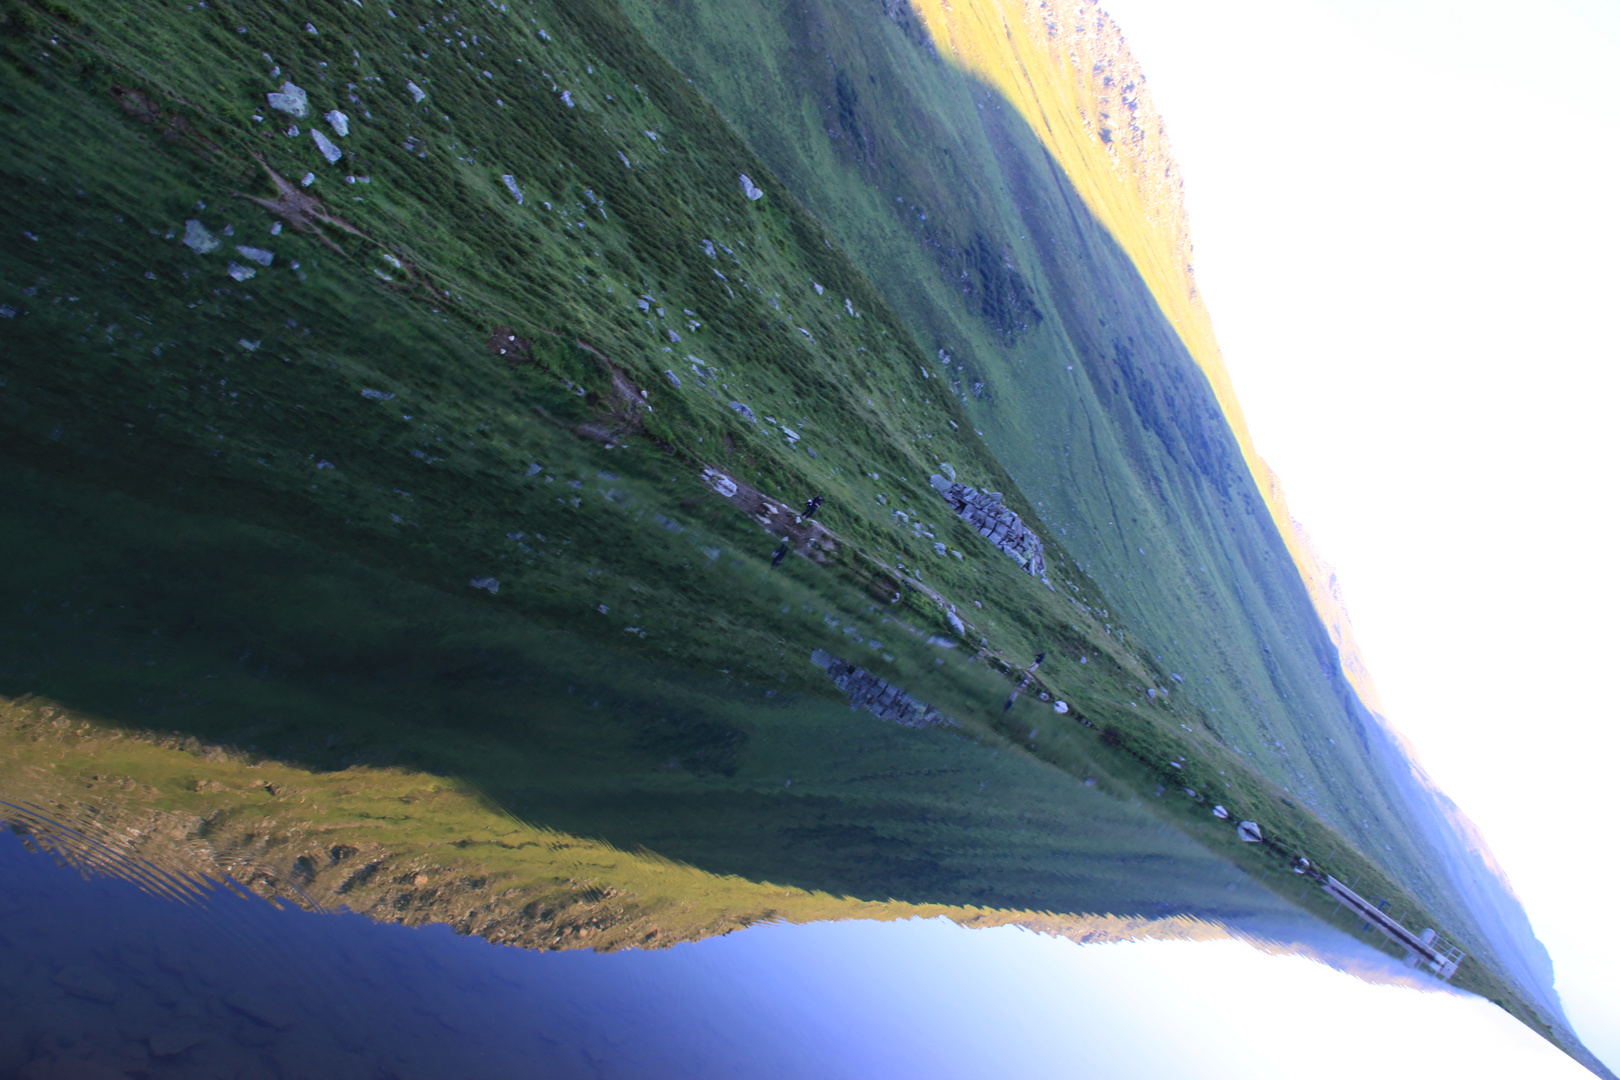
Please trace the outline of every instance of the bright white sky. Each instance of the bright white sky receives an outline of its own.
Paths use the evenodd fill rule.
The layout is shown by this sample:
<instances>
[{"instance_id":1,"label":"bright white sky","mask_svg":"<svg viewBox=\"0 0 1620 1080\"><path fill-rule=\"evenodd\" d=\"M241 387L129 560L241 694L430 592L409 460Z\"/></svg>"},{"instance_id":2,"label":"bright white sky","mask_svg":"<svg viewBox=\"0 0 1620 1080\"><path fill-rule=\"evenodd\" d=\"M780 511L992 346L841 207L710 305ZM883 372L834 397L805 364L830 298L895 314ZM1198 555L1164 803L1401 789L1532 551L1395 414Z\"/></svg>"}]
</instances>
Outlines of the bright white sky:
<instances>
[{"instance_id":1,"label":"bright white sky","mask_svg":"<svg viewBox=\"0 0 1620 1080\"><path fill-rule=\"evenodd\" d=\"M1103 0L1141 63L1185 178L1198 277L1258 449L1280 474L1294 511L1338 570L1356 631L1394 724L1414 741L1426 769L1483 829L1554 958L1566 1011L1593 1051L1620 1068L1620 940L1606 922L1619 888L1611 773L1620 755L1620 727L1609 678L1616 669L1615 468L1620 253L1620 0Z\"/></svg>"},{"instance_id":2,"label":"bright white sky","mask_svg":"<svg viewBox=\"0 0 1620 1080\"><path fill-rule=\"evenodd\" d=\"M1300 956L1270 956L1238 941L1190 942L1147 941L1083 946L1011 927L969 930L939 919L889 923L776 924L655 954L623 953L619 1003L630 1001L629 981L671 980L680 993L654 993L697 1013L677 1028L701 1029L703 1016L727 1015L734 1040L764 1045L778 1060L809 1064L807 1076L943 1079L1011 1076L1082 1080L1140 1080L1145 1077L1198 1077L1210 1080L1359 1080L1371 1076L1578 1080L1591 1074L1499 1009L1476 997L1370 984Z\"/></svg>"}]
</instances>

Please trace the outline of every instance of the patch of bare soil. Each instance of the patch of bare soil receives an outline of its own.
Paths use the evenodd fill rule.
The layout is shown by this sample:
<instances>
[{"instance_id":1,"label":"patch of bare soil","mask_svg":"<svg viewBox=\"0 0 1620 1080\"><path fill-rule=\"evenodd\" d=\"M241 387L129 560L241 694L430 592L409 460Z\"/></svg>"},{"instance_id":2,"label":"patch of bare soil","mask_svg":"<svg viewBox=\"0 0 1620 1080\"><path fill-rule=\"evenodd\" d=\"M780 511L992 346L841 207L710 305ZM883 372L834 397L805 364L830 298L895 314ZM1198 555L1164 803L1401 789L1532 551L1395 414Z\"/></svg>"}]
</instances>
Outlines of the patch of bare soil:
<instances>
[{"instance_id":1,"label":"patch of bare soil","mask_svg":"<svg viewBox=\"0 0 1620 1080\"><path fill-rule=\"evenodd\" d=\"M510 326L500 326L495 329L486 343L486 347L491 354L505 359L510 366L529 362L532 357L532 340L517 336Z\"/></svg>"},{"instance_id":2,"label":"patch of bare soil","mask_svg":"<svg viewBox=\"0 0 1620 1080\"><path fill-rule=\"evenodd\" d=\"M198 134L184 116L166 112L161 106L139 90L114 83L108 91L116 100L125 114L138 121L159 129L159 137L171 144L186 143L196 150L216 155L220 150L215 144Z\"/></svg>"},{"instance_id":3,"label":"patch of bare soil","mask_svg":"<svg viewBox=\"0 0 1620 1080\"><path fill-rule=\"evenodd\" d=\"M315 235L328 247L342 254L341 249L321 230L320 225L326 225L370 241L362 232L346 221L329 213L319 201L271 169L262 158L255 156L269 176L276 190L276 197L272 199L233 193L268 210L300 232Z\"/></svg>"},{"instance_id":4,"label":"patch of bare soil","mask_svg":"<svg viewBox=\"0 0 1620 1080\"><path fill-rule=\"evenodd\" d=\"M796 552L818 563L825 563L827 553L836 549L837 536L816 520L805 518L792 507L765 496L755 488L711 467L703 469L703 479L710 487L752 518L757 524L777 538L786 538Z\"/></svg>"}]
</instances>

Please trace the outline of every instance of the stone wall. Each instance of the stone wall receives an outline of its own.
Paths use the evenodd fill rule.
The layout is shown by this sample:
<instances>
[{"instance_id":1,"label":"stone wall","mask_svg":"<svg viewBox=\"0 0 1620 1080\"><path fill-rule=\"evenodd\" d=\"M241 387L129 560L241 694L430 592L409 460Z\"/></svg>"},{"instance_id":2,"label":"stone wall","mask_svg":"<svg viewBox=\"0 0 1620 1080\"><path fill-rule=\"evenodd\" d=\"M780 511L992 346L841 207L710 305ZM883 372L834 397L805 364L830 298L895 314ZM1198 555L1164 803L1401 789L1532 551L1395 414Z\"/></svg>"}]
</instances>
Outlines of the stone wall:
<instances>
[{"instance_id":1,"label":"stone wall","mask_svg":"<svg viewBox=\"0 0 1620 1080\"><path fill-rule=\"evenodd\" d=\"M930 484L950 505L953 510L1002 551L1019 562L1026 571L1043 581L1047 581L1043 545L1037 536L1022 523L1018 515L1003 505L1001 492L982 492L936 474L930 477Z\"/></svg>"},{"instance_id":2,"label":"stone wall","mask_svg":"<svg viewBox=\"0 0 1620 1080\"><path fill-rule=\"evenodd\" d=\"M886 720L910 727L924 727L938 725L956 726L956 722L924 702L872 674L838 657L818 649L811 656L812 661L824 669L835 684L849 696L851 708L863 708Z\"/></svg>"}]
</instances>

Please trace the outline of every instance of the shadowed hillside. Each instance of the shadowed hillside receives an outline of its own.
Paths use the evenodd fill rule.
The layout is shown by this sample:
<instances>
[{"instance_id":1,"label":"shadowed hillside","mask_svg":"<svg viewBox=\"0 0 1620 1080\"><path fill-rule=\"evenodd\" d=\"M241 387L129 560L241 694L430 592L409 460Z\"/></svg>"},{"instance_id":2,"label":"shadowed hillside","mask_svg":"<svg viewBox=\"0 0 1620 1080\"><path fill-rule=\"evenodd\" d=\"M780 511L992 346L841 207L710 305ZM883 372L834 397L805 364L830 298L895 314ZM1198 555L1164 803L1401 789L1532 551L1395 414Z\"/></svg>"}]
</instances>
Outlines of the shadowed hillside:
<instances>
[{"instance_id":1,"label":"shadowed hillside","mask_svg":"<svg viewBox=\"0 0 1620 1080\"><path fill-rule=\"evenodd\" d=\"M899 7L663 7L637 25L609 2L268 6L231 0L189 7L10 2L0 40L1 224L22 240L0 249L0 463L9 527L0 533L0 693L141 741L266 766L313 803L331 777L426 776L527 828L678 862L695 875L866 901L1133 918L1202 917L1239 888L1328 922L1335 906L1285 873L1300 852L1462 939L1472 958L1457 978L1547 1032L1440 879L1361 723L1325 632L1212 390L1132 262L1014 108L947 61ZM857 709L819 654L924 708L922 728ZM968 524L940 495L944 473L985 494L1001 533ZM1247 845L1210 809L1264 822L1268 842ZM403 815L429 849L436 818Z\"/></svg>"},{"instance_id":2,"label":"shadowed hillside","mask_svg":"<svg viewBox=\"0 0 1620 1080\"><path fill-rule=\"evenodd\" d=\"M1178 684L1171 687L1226 745L1273 779L1289 799L1322 814L1430 903L1481 950L1528 958L1545 955L1488 856L1458 853L1457 824L1390 747L1374 688L1354 645L1331 574L1289 512L1277 480L1253 452L1193 280L1179 178L1143 78L1112 21L1094 4L808 2L784 11L740 0L695 0L677 5L628 3L640 23L844 243L903 316L1051 530ZM986 312L971 254L993 249L1031 316L1008 334L1004 319ZM1545 960L1514 960L1515 977L1556 1017Z\"/></svg>"}]
</instances>

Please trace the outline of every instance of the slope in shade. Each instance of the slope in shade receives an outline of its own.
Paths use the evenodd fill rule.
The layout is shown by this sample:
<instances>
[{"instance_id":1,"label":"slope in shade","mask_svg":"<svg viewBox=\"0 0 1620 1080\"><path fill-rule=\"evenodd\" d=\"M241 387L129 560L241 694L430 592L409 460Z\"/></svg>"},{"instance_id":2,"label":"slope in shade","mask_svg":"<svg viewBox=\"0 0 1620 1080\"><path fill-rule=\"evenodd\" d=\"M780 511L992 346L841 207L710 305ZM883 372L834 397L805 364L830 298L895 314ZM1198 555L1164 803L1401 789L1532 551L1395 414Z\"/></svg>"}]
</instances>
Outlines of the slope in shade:
<instances>
[{"instance_id":1,"label":"slope in shade","mask_svg":"<svg viewBox=\"0 0 1620 1080\"><path fill-rule=\"evenodd\" d=\"M1544 957L1520 912L1505 926L1498 912L1518 906L1487 860L1450 852L1455 826L1407 782L1408 764L1386 757L1387 734L1362 701L1376 702L1320 565L1288 517L1279 487L1251 451L1191 281L1177 178L1142 78L1112 24L1094 3L1059 12L1053 5L812 3L769 14L739 2L669 6L631 3L639 24L694 79L860 260L912 327L1046 521L1165 667L1185 681L1170 690L1194 703L1207 727L1273 778L1291 798L1322 813L1456 924L1470 924L1476 948ZM967 252L994 249L1040 317L1013 334L984 310ZM1515 977L1561 1027L1544 962L1514 962Z\"/></svg>"},{"instance_id":2,"label":"slope in shade","mask_svg":"<svg viewBox=\"0 0 1620 1080\"><path fill-rule=\"evenodd\" d=\"M1095 228L1074 230L1098 252L1061 291L1009 198L943 217L955 240L926 251L895 239L896 210L841 163L805 199L857 194L848 215L812 218L774 170L607 4L449 10L438 4L328 7L310 25L284 10L222 4L152 19L137 50L124 21L146 9L52 8L7 38L3 220L29 242L0 251L9 334L3 475L23 512L4 536L10 608L4 686L134 730L173 731L315 771L390 764L471 784L531 825L653 849L708 872L862 896L1036 909L1076 875L1113 894L1098 910L1173 915L1236 865L1263 877L1298 850L1369 879L1391 877L1338 835L1357 826L1335 771L1261 756L1247 697L1275 718L1287 700L1340 691L1320 627L1271 661L1264 644L1314 623L1218 410L1118 248ZM1043 535L1050 590L951 512L926 481L944 462ZM960 723L918 732L849 713L813 653L842 656ZM972 156L1023 146L1028 176L1057 175L1024 130L959 80L938 97ZM1058 842L1071 809L1074 820L1174 823L1174 865L1134 839L1091 864ZM1163 547L1209 572L1214 619L1161 599ZM892 259L915 295L877 287L834 243L860 210L871 230L848 241L865 259ZM807 784L795 761L829 777L908 775L915 786L859 798ZM1252 851L1208 813L1210 796L1265 819L1272 846ZM1060 459L1062 425L1084 419L1096 429L1085 476ZM1071 388L1051 379L1083 330L1094 339ZM1282 716L1274 741L1316 752L1315 734ZM848 79L844 116L870 133L860 79ZM1015 708L997 711L1037 653L1048 657ZM577 670L532 661L539 633ZM1430 908L1445 898L1397 864L1387 890L1409 876ZM1027 787L1017 799L996 785L1005 771ZM866 771L874 752L911 766ZM1087 504L1065 512L1043 483ZM817 529L794 530L818 496ZM1053 202L1087 221L1071 190ZM1060 720L1042 693L1076 706Z\"/></svg>"}]
</instances>

